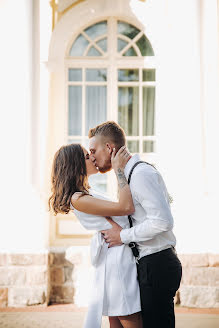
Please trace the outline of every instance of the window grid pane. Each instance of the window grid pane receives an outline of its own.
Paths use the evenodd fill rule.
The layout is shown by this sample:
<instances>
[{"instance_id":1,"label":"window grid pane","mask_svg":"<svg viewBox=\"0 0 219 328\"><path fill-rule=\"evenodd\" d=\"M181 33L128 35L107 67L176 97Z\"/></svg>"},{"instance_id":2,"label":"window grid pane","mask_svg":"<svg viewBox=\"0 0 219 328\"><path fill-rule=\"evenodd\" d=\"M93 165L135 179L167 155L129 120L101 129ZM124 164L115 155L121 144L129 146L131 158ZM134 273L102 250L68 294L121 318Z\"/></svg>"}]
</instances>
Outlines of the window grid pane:
<instances>
[{"instance_id":1,"label":"window grid pane","mask_svg":"<svg viewBox=\"0 0 219 328\"><path fill-rule=\"evenodd\" d=\"M133 137L133 140L128 140L127 143L129 150L133 153L140 152L140 145L142 145L142 149L143 153L150 153L154 152L154 141L148 140L142 140L143 136L154 136L154 122L155 100L155 86L146 86L139 81L140 74L140 70L118 69L118 79L119 83L118 90L118 122L122 127L126 133L127 137ZM142 80L155 80L155 69L142 69ZM134 79L134 83L139 82L139 87L132 85L134 86L122 86L123 81L126 85L127 81L131 84ZM142 119L140 120L140 124L142 124L142 128L141 135L139 134L139 112L142 112ZM139 104L139 89L140 85L142 89L142 100ZM142 111L140 111L140 103L142 107ZM134 137L138 137L138 140L134 140Z\"/></svg>"},{"instance_id":2,"label":"window grid pane","mask_svg":"<svg viewBox=\"0 0 219 328\"><path fill-rule=\"evenodd\" d=\"M154 56L154 54L153 50L149 41L145 35L143 35L136 43L139 48L142 55L143 56Z\"/></svg>"},{"instance_id":3,"label":"window grid pane","mask_svg":"<svg viewBox=\"0 0 219 328\"><path fill-rule=\"evenodd\" d=\"M103 81L104 83L107 79L107 70L105 69L86 69L86 81L94 81L101 82Z\"/></svg>"},{"instance_id":4,"label":"window grid pane","mask_svg":"<svg viewBox=\"0 0 219 328\"><path fill-rule=\"evenodd\" d=\"M87 86L86 89L86 112L85 117L86 123L86 127L85 132L87 136L89 129L105 121L106 121L107 113L107 105L106 101L107 99L107 95L106 86Z\"/></svg>"},{"instance_id":5,"label":"window grid pane","mask_svg":"<svg viewBox=\"0 0 219 328\"><path fill-rule=\"evenodd\" d=\"M133 47L129 48L123 55L124 56L137 56L136 52Z\"/></svg>"},{"instance_id":6,"label":"window grid pane","mask_svg":"<svg viewBox=\"0 0 219 328\"><path fill-rule=\"evenodd\" d=\"M146 153L153 153L154 151L154 141L143 141L143 152Z\"/></svg>"},{"instance_id":7,"label":"window grid pane","mask_svg":"<svg viewBox=\"0 0 219 328\"><path fill-rule=\"evenodd\" d=\"M124 130L127 136L138 136L139 132L139 88L137 87L119 87L118 90L118 121Z\"/></svg>"},{"instance_id":8,"label":"window grid pane","mask_svg":"<svg viewBox=\"0 0 219 328\"><path fill-rule=\"evenodd\" d=\"M69 96L69 106L68 111L69 115L68 122L68 134L71 135L81 135L82 131L82 87L80 86L69 86L68 90Z\"/></svg>"},{"instance_id":9,"label":"window grid pane","mask_svg":"<svg viewBox=\"0 0 219 328\"><path fill-rule=\"evenodd\" d=\"M131 153L139 153L139 142L140 141L136 140L131 141L133 140L129 141L131 140L127 141L127 145L128 149Z\"/></svg>"},{"instance_id":10,"label":"window grid pane","mask_svg":"<svg viewBox=\"0 0 219 328\"><path fill-rule=\"evenodd\" d=\"M117 51L120 52L128 43L128 42L122 39L118 38L117 45Z\"/></svg>"},{"instance_id":11,"label":"window grid pane","mask_svg":"<svg viewBox=\"0 0 219 328\"><path fill-rule=\"evenodd\" d=\"M155 87L143 87L143 135L146 136L153 136L154 134L154 117L155 97Z\"/></svg>"},{"instance_id":12,"label":"window grid pane","mask_svg":"<svg viewBox=\"0 0 219 328\"><path fill-rule=\"evenodd\" d=\"M69 81L82 81L82 69L69 69L68 72L69 72L68 77Z\"/></svg>"},{"instance_id":13,"label":"window grid pane","mask_svg":"<svg viewBox=\"0 0 219 328\"><path fill-rule=\"evenodd\" d=\"M139 81L139 70L135 69L134 70L132 69L119 69L118 72L118 81L126 82L127 81Z\"/></svg>"},{"instance_id":14,"label":"window grid pane","mask_svg":"<svg viewBox=\"0 0 219 328\"><path fill-rule=\"evenodd\" d=\"M141 31L134 26L130 24L120 21L119 21L117 26L118 30L118 34L121 34L126 36L131 39L134 39L139 33Z\"/></svg>"},{"instance_id":15,"label":"window grid pane","mask_svg":"<svg viewBox=\"0 0 219 328\"><path fill-rule=\"evenodd\" d=\"M101 56L101 54L93 45L89 50L87 54L87 56Z\"/></svg>"},{"instance_id":16,"label":"window grid pane","mask_svg":"<svg viewBox=\"0 0 219 328\"><path fill-rule=\"evenodd\" d=\"M95 43L105 52L107 52L107 38L103 38L105 39L101 39L101 40Z\"/></svg>"},{"instance_id":17,"label":"window grid pane","mask_svg":"<svg viewBox=\"0 0 219 328\"><path fill-rule=\"evenodd\" d=\"M151 82L155 81L155 69L144 69L143 72L143 81L153 81Z\"/></svg>"},{"instance_id":18,"label":"window grid pane","mask_svg":"<svg viewBox=\"0 0 219 328\"><path fill-rule=\"evenodd\" d=\"M70 51L70 56L83 56L83 54L89 42L88 41L81 33L77 38L72 46L71 50Z\"/></svg>"},{"instance_id":19,"label":"window grid pane","mask_svg":"<svg viewBox=\"0 0 219 328\"><path fill-rule=\"evenodd\" d=\"M107 32L107 22L105 21L101 22L100 22L91 26L84 30L84 31L90 38L91 39L93 40L102 35L106 34Z\"/></svg>"}]
</instances>

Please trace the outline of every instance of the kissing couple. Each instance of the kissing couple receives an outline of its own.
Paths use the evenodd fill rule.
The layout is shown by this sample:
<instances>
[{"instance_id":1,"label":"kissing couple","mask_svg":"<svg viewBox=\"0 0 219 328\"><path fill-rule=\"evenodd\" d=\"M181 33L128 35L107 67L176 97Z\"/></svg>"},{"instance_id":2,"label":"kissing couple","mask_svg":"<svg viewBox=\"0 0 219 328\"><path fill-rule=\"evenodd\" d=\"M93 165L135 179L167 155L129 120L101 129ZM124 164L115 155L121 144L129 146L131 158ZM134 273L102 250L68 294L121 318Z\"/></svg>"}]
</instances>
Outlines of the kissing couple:
<instances>
[{"instance_id":1,"label":"kissing couple","mask_svg":"<svg viewBox=\"0 0 219 328\"><path fill-rule=\"evenodd\" d=\"M67 213L72 209L82 225L87 229L97 231L91 242L91 261L95 268L92 296L83 328L101 328L102 316L108 316L110 328L175 328L174 297L179 287L182 274L182 267L175 250L176 239L172 231L173 227L173 218L171 212L168 193L163 179L158 170L148 163L141 160L138 154L131 156L126 146L125 132L116 122L108 121L89 130L89 152L79 144L72 144L61 147L54 156L52 171L52 194L49 200L50 209L55 213ZM99 172L104 173L113 169L118 181L119 194L117 202L111 200L105 195L101 194L90 188L88 181L88 177Z\"/></svg>"}]
</instances>

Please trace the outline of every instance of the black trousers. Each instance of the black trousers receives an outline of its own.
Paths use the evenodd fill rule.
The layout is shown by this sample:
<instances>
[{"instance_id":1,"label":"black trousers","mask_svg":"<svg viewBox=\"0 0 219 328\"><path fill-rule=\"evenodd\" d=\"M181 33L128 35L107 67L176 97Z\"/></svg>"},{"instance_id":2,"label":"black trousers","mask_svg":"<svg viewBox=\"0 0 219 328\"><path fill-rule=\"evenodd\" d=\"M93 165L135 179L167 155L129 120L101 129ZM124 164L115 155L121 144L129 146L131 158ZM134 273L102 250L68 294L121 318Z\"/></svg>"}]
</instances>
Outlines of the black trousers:
<instances>
[{"instance_id":1,"label":"black trousers","mask_svg":"<svg viewBox=\"0 0 219 328\"><path fill-rule=\"evenodd\" d=\"M143 327L146 328L175 328L174 299L175 294L179 287L182 275L182 267L173 247L153 254L142 257L137 265L138 277L140 287L141 305L142 309Z\"/></svg>"}]
</instances>

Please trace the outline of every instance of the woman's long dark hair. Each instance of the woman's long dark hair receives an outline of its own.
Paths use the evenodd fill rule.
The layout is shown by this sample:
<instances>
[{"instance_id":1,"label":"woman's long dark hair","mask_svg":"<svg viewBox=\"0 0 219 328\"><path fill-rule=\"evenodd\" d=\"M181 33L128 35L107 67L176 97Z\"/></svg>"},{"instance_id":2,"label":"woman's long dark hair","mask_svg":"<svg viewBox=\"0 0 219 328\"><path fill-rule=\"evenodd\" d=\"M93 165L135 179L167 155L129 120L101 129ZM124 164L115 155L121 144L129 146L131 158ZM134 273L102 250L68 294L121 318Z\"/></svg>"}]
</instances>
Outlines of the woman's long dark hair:
<instances>
[{"instance_id":1,"label":"woman's long dark hair","mask_svg":"<svg viewBox=\"0 0 219 328\"><path fill-rule=\"evenodd\" d=\"M67 214L70 209L70 203L72 195L76 192L82 191L84 193L88 193L88 189L89 189L87 173L85 159L83 149L80 144L69 144L71 145L62 146L56 153L54 157L52 168L51 181L52 185L51 189L52 193L51 197L49 199L49 209L54 211L55 215L59 213Z\"/></svg>"}]
</instances>

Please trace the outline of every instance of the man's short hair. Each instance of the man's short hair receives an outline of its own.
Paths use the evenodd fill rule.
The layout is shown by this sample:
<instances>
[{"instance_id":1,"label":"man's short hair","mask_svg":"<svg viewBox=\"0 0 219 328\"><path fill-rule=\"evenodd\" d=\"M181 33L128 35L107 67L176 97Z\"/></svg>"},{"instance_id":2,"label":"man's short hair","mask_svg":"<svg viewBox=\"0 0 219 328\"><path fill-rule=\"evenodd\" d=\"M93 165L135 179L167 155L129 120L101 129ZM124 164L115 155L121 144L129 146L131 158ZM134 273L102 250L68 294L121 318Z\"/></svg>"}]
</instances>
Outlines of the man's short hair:
<instances>
[{"instance_id":1,"label":"man's short hair","mask_svg":"<svg viewBox=\"0 0 219 328\"><path fill-rule=\"evenodd\" d=\"M126 140L125 139L125 133L123 129L122 129L120 125L113 121L109 121L105 122L96 126L95 128L91 128L88 133L88 137L91 138L98 135L102 137L105 137L106 142L110 142L114 143L117 150L121 147L125 145Z\"/></svg>"}]
</instances>

